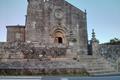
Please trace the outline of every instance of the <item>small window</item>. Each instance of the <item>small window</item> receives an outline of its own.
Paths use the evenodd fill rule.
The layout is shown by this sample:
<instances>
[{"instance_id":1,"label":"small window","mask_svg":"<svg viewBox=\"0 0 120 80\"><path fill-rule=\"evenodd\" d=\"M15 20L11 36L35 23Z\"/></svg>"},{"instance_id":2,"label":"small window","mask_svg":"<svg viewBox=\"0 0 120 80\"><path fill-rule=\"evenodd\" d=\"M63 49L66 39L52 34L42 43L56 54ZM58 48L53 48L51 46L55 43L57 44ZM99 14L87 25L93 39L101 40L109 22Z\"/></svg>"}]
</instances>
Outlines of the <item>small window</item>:
<instances>
[{"instance_id":1,"label":"small window","mask_svg":"<svg viewBox=\"0 0 120 80\"><path fill-rule=\"evenodd\" d=\"M34 20L32 23L32 26L35 30L36 24L36 22Z\"/></svg>"},{"instance_id":2,"label":"small window","mask_svg":"<svg viewBox=\"0 0 120 80\"><path fill-rule=\"evenodd\" d=\"M21 34L20 33L16 33L16 39L20 39Z\"/></svg>"}]
</instances>

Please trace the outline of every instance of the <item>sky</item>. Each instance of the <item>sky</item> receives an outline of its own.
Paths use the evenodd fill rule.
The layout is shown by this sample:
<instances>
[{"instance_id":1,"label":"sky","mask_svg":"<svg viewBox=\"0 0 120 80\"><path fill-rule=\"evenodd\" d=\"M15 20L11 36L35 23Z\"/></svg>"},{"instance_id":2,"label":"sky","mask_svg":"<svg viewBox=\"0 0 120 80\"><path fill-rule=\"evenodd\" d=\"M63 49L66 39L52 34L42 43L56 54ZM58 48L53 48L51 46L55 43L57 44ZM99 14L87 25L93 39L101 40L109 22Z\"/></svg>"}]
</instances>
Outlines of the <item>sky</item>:
<instances>
[{"instance_id":1,"label":"sky","mask_svg":"<svg viewBox=\"0 0 120 80\"><path fill-rule=\"evenodd\" d=\"M94 29L96 33L96 37L100 42L101 43L107 42L111 39L115 37L120 38L120 0L65 0L67 1L75 6L80 9L84 11L86 8L87 12L87 22L88 34L89 40L91 39L91 35L92 29ZM5 42L6 40L6 25L15 25L19 24L21 25L25 25L25 17L27 9L27 0L0 0L0 42Z\"/></svg>"}]
</instances>

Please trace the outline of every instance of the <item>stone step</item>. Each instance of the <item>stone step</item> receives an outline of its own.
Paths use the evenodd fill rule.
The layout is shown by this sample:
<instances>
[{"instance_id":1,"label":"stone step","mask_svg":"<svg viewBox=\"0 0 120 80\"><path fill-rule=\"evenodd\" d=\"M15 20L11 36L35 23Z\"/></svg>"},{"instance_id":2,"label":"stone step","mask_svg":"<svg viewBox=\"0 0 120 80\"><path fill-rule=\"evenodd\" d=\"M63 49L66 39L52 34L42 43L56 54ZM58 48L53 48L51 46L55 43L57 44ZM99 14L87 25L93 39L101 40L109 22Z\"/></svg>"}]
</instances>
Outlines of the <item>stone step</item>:
<instances>
[{"instance_id":1,"label":"stone step","mask_svg":"<svg viewBox=\"0 0 120 80\"><path fill-rule=\"evenodd\" d=\"M84 64L89 67L98 67L96 66L101 67L105 66L103 67L107 66L106 67L110 64L105 63L107 64L103 63L104 64L100 63L101 64L93 63L82 63L80 64Z\"/></svg>"},{"instance_id":2,"label":"stone step","mask_svg":"<svg viewBox=\"0 0 120 80\"><path fill-rule=\"evenodd\" d=\"M67 61L72 60L74 59L68 58L52 58L49 60L54 61Z\"/></svg>"},{"instance_id":3,"label":"stone step","mask_svg":"<svg viewBox=\"0 0 120 80\"><path fill-rule=\"evenodd\" d=\"M94 70L98 71L103 70L112 70L114 69L104 68L87 68L88 71L93 71Z\"/></svg>"},{"instance_id":4,"label":"stone step","mask_svg":"<svg viewBox=\"0 0 120 80\"><path fill-rule=\"evenodd\" d=\"M88 64L87 68L109 68L107 67L102 65L98 66L99 65L93 66L89 66Z\"/></svg>"},{"instance_id":5,"label":"stone step","mask_svg":"<svg viewBox=\"0 0 120 80\"><path fill-rule=\"evenodd\" d=\"M16 62L8 62L4 64L2 62L0 66L2 68L6 68L2 66L6 66L7 69L7 67L12 68L19 68L17 69L21 68L19 69L24 68L29 68L34 69L34 68L38 69L41 68L39 69L43 68L47 68L45 69L49 68L53 69L51 68L71 68L75 69L73 68L80 69L85 67L83 65L78 63L79 62L73 61L46 61L32 60L28 60L30 61L18 62L14 61ZM12 64L14 65L11 65Z\"/></svg>"},{"instance_id":6,"label":"stone step","mask_svg":"<svg viewBox=\"0 0 120 80\"><path fill-rule=\"evenodd\" d=\"M102 74L107 73L105 74L110 73L114 73L116 71L112 70L98 70L100 71L96 70L92 70L94 71L88 71L89 73L93 75Z\"/></svg>"},{"instance_id":7,"label":"stone step","mask_svg":"<svg viewBox=\"0 0 120 80\"><path fill-rule=\"evenodd\" d=\"M96 59L81 59L78 61L90 62L98 62L103 60ZM103 62L104 62L105 61L103 61Z\"/></svg>"},{"instance_id":8,"label":"stone step","mask_svg":"<svg viewBox=\"0 0 120 80\"><path fill-rule=\"evenodd\" d=\"M99 56L93 56L86 55L82 56L79 56L80 59L92 59L90 60L95 59L99 59L103 57Z\"/></svg>"},{"instance_id":9,"label":"stone step","mask_svg":"<svg viewBox=\"0 0 120 80\"><path fill-rule=\"evenodd\" d=\"M115 72L114 67L113 69L109 63L108 65L108 62L104 59L99 56L100 57L96 56L80 56L80 61L79 62L83 64L85 64L85 66L88 72L93 75L98 74L107 73L105 74L110 73L111 73Z\"/></svg>"},{"instance_id":10,"label":"stone step","mask_svg":"<svg viewBox=\"0 0 120 80\"><path fill-rule=\"evenodd\" d=\"M91 74L95 73L94 74L102 73L106 73L115 72L115 70L113 69L104 68L102 69L98 69L86 70Z\"/></svg>"},{"instance_id":11,"label":"stone step","mask_svg":"<svg viewBox=\"0 0 120 80\"><path fill-rule=\"evenodd\" d=\"M95 61L97 62L93 61L87 61L89 62L85 61L78 61L81 63L93 64L106 64L105 62L99 61Z\"/></svg>"},{"instance_id":12,"label":"stone step","mask_svg":"<svg viewBox=\"0 0 120 80\"><path fill-rule=\"evenodd\" d=\"M90 55L90 58L89 56L87 60L87 57L83 58L79 62L76 60L71 59L73 58L51 58L51 60L40 61L39 59L8 59L7 61L8 63L17 62L17 61L21 63L19 64L18 62L18 65L22 64L25 65L25 68L29 67L30 68L42 68L40 67L44 68L42 67L49 68L77 68L79 69L85 67L87 71L91 74L96 74L107 73L114 72L115 70L103 59L95 57L93 59ZM23 66L19 67L22 68L22 67Z\"/></svg>"}]
</instances>

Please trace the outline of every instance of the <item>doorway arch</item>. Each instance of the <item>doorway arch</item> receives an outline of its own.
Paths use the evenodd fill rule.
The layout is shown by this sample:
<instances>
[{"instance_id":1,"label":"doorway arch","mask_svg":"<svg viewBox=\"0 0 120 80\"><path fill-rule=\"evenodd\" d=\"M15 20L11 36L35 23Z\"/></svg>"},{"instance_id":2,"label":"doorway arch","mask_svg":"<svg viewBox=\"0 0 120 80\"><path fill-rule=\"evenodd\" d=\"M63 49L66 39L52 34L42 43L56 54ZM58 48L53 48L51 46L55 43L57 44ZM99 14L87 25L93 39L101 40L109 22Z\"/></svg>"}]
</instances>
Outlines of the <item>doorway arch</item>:
<instances>
[{"instance_id":1,"label":"doorway arch","mask_svg":"<svg viewBox=\"0 0 120 80\"><path fill-rule=\"evenodd\" d=\"M57 44L66 44L66 40L65 33L63 30L55 30L53 34L54 39L54 43Z\"/></svg>"}]
</instances>

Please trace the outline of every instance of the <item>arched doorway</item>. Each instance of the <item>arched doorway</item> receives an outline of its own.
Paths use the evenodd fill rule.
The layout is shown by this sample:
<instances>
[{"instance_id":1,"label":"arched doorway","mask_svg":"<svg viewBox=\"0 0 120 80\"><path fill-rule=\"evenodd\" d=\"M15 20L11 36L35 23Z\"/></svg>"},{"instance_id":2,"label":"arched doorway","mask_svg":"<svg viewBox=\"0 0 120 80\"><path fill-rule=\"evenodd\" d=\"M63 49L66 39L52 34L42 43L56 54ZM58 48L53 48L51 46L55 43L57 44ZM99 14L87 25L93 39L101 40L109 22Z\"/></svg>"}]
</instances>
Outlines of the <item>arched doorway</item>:
<instances>
[{"instance_id":1,"label":"arched doorway","mask_svg":"<svg viewBox=\"0 0 120 80\"><path fill-rule=\"evenodd\" d=\"M56 30L53 35L54 37L54 43L57 44L65 44L66 42L65 33L61 30Z\"/></svg>"}]
</instances>

